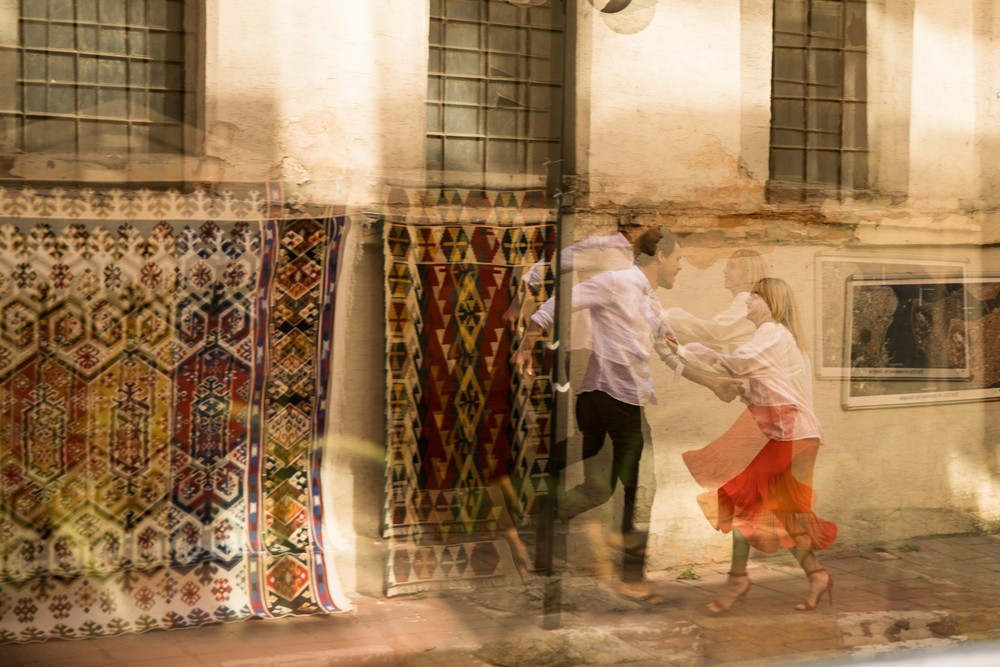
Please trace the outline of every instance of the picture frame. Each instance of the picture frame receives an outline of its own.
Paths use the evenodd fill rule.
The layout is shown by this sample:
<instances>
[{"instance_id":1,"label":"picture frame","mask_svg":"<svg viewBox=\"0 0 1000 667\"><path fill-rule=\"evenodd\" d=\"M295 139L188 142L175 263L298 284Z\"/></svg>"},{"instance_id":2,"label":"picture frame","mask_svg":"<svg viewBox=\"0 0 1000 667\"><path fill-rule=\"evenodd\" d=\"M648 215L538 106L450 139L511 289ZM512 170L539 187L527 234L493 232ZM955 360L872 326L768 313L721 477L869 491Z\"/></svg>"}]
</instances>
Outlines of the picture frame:
<instances>
[{"instance_id":1,"label":"picture frame","mask_svg":"<svg viewBox=\"0 0 1000 667\"><path fill-rule=\"evenodd\" d=\"M848 280L898 278L965 277L968 271L968 260L963 258L954 259L915 254L856 251L852 252L820 251L815 255L815 352L814 366L817 377L825 380L850 377L849 349L847 343L847 296ZM880 373L869 370L869 376Z\"/></svg>"},{"instance_id":2,"label":"picture frame","mask_svg":"<svg viewBox=\"0 0 1000 667\"><path fill-rule=\"evenodd\" d=\"M848 325L845 331L845 346L850 362L848 375L842 384L842 402L845 409L855 409L996 400L1000 397L1000 275L981 275L918 277L902 277L868 278L848 278L846 296Z\"/></svg>"}]
</instances>

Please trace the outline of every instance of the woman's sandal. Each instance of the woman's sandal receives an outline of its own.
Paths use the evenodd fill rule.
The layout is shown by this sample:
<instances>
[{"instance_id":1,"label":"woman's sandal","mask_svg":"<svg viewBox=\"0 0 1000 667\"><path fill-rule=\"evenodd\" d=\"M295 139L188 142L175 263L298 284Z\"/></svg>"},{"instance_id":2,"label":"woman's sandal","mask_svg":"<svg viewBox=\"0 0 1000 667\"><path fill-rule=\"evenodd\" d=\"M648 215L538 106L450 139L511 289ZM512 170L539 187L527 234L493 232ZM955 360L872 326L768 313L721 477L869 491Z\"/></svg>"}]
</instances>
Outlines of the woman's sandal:
<instances>
[{"instance_id":1,"label":"woman's sandal","mask_svg":"<svg viewBox=\"0 0 1000 667\"><path fill-rule=\"evenodd\" d=\"M807 577L810 581L810 592L812 591L811 586L812 575L821 573L825 573L827 577L827 583L825 587L819 590L814 601L808 599L801 602L794 607L798 611L810 611L815 609L820 601L824 594L828 594L829 603L832 607L833 601L833 577L823 568L817 568L807 573Z\"/></svg>"},{"instance_id":2,"label":"woman's sandal","mask_svg":"<svg viewBox=\"0 0 1000 667\"><path fill-rule=\"evenodd\" d=\"M753 583L747 577L747 572L737 573L730 571L728 575L727 585L731 580L737 580L741 578L746 579L746 586L740 591L731 596L725 595L715 599L706 606L707 611L714 614L720 614L728 612L736 603L746 596Z\"/></svg>"}]
</instances>

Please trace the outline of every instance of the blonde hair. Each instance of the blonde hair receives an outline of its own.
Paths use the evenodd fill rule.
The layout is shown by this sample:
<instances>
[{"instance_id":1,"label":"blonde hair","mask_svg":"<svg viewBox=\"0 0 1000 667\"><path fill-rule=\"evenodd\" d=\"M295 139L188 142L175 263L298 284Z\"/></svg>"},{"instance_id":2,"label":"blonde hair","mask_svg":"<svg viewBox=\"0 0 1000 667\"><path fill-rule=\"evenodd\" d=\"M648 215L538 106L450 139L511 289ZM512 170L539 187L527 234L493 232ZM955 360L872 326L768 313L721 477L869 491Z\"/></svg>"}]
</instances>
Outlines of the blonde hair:
<instances>
[{"instance_id":1,"label":"blonde hair","mask_svg":"<svg viewBox=\"0 0 1000 667\"><path fill-rule=\"evenodd\" d=\"M731 254L730 259L735 265L739 267L743 284L753 286L768 275L766 263L759 253L753 250L747 249L738 249Z\"/></svg>"},{"instance_id":2,"label":"blonde hair","mask_svg":"<svg viewBox=\"0 0 1000 667\"><path fill-rule=\"evenodd\" d=\"M779 278L765 277L755 283L752 292L760 295L767 305L775 321L785 326L792 334L798 347L803 350L805 349L805 340L798 319L795 303L791 289L787 282Z\"/></svg>"}]
</instances>

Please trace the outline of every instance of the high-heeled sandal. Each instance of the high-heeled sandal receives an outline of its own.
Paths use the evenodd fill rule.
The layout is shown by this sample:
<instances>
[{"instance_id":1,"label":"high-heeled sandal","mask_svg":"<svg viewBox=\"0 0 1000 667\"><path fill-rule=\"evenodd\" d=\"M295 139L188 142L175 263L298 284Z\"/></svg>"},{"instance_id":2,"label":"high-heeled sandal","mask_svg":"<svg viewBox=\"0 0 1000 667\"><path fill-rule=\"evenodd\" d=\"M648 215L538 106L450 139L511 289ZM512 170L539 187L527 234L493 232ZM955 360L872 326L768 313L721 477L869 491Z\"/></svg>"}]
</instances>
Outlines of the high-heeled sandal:
<instances>
[{"instance_id":1,"label":"high-heeled sandal","mask_svg":"<svg viewBox=\"0 0 1000 667\"><path fill-rule=\"evenodd\" d=\"M808 599L801 602L795 606L795 610L800 611L810 611L815 609L824 595L828 595L829 604L832 606L833 602L833 577L823 568L817 568L807 573L807 577L810 581L813 574L825 573L828 579L827 584L817 595L815 600L811 602Z\"/></svg>"},{"instance_id":2,"label":"high-heeled sandal","mask_svg":"<svg viewBox=\"0 0 1000 667\"><path fill-rule=\"evenodd\" d=\"M747 577L747 572L737 573L731 571L727 573L730 579L746 578L746 587L726 603L721 596L710 602L706 607L707 611L714 614L720 614L728 612L736 603L746 596L753 583Z\"/></svg>"}]
</instances>

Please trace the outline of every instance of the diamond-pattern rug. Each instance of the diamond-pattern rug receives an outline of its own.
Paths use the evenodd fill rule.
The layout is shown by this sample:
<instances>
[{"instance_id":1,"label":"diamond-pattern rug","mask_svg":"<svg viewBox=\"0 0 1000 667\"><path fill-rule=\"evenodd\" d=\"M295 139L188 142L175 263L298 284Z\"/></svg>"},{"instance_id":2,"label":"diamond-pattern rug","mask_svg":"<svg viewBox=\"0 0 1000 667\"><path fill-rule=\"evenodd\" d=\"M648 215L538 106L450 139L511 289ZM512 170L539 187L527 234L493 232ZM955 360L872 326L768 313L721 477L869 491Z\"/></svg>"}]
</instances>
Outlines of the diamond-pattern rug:
<instances>
[{"instance_id":1,"label":"diamond-pattern rug","mask_svg":"<svg viewBox=\"0 0 1000 667\"><path fill-rule=\"evenodd\" d=\"M0 193L0 220L0 642L100 636L259 617L339 611L350 607L327 563L322 526L319 443L323 441L338 249L346 217L240 220L191 207L191 198L145 194L132 200L140 214L158 210L164 218L110 220L99 196L40 197ZM129 199L118 194L112 214L120 215Z\"/></svg>"},{"instance_id":2,"label":"diamond-pattern rug","mask_svg":"<svg viewBox=\"0 0 1000 667\"><path fill-rule=\"evenodd\" d=\"M523 378L515 372L513 359L524 323L516 305L529 298L519 277L528 267L551 258L555 240L554 214L541 191L498 192L446 190L408 190L400 188L389 191L385 226L387 377L387 481L384 531L390 542L387 582L389 595L495 579L513 571L510 550L499 534L501 528L532 513L545 487L551 382L546 372Z\"/></svg>"}]
</instances>

